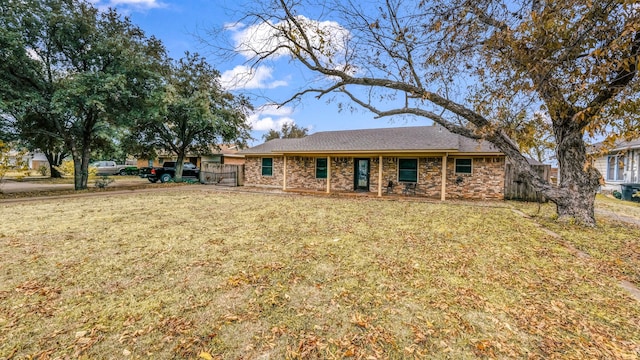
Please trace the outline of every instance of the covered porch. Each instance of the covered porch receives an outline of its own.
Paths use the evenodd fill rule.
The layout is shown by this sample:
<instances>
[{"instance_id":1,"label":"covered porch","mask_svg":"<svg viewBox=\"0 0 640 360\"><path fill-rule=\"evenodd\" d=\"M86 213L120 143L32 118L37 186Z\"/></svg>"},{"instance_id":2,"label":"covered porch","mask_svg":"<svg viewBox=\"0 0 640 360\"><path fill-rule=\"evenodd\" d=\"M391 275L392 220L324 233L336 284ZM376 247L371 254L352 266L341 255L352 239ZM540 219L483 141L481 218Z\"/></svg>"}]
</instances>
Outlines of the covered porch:
<instances>
[{"instance_id":1,"label":"covered porch","mask_svg":"<svg viewBox=\"0 0 640 360\"><path fill-rule=\"evenodd\" d=\"M447 171L442 171L448 167L449 153L421 154L282 154L282 165L281 169L282 191L307 191L331 193L366 193L381 197L387 195L413 195L445 200L447 192Z\"/></svg>"}]
</instances>

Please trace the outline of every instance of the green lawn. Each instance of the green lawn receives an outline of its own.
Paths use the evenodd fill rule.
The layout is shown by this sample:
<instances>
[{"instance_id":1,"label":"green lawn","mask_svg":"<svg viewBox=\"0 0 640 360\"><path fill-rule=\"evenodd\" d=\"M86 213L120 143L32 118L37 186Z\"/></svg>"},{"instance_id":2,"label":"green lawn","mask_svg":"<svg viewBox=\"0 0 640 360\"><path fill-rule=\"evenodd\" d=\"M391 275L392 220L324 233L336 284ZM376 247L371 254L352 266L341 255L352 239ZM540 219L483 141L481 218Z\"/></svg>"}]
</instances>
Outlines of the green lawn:
<instances>
[{"instance_id":1,"label":"green lawn","mask_svg":"<svg viewBox=\"0 0 640 360\"><path fill-rule=\"evenodd\" d=\"M547 205L541 209L518 203L445 204L409 201L383 201L372 199L214 192L178 189L159 192L2 204L0 213L0 358L181 358L226 359L335 358L376 359L397 358L459 359L470 358L637 358L640 354L640 304L617 285L622 278L639 283L640 229L604 220L596 230L555 223ZM544 223L593 258L576 258L565 246L534 223ZM512 212L511 205L537 217L530 221Z\"/></svg>"}]
</instances>

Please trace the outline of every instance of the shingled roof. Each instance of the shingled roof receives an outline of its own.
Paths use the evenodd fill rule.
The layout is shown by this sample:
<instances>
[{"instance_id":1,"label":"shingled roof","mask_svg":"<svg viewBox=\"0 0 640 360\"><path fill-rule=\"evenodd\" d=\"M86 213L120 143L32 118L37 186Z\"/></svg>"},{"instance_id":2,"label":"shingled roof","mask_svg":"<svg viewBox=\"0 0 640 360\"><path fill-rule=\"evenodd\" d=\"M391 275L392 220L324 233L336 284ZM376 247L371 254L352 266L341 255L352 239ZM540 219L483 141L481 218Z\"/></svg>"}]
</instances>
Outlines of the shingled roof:
<instances>
[{"instance_id":1,"label":"shingled roof","mask_svg":"<svg viewBox=\"0 0 640 360\"><path fill-rule=\"evenodd\" d=\"M606 145L603 141L592 145L588 150L593 153L597 152L601 152L603 149L610 152L626 150L632 149L636 149L640 148L640 138L629 141L620 140L611 145Z\"/></svg>"},{"instance_id":2,"label":"shingled roof","mask_svg":"<svg viewBox=\"0 0 640 360\"><path fill-rule=\"evenodd\" d=\"M421 126L417 127L406 127L371 129L318 132L303 138L289 139L276 139L268 141L263 144L239 152L246 155L259 154L309 153L380 152L424 152L428 151L439 152L484 153L501 154L493 145L485 141L480 142L454 134L439 126Z\"/></svg>"}]
</instances>

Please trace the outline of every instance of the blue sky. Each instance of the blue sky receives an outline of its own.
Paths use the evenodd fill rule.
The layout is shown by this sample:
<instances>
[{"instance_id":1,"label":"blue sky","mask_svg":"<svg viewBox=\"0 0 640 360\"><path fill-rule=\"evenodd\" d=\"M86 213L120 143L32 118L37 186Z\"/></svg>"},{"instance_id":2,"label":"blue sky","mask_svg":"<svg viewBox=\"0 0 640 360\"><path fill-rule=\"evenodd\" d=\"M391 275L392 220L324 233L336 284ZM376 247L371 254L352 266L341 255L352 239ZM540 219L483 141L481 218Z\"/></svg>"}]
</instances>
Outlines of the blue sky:
<instances>
[{"instance_id":1,"label":"blue sky","mask_svg":"<svg viewBox=\"0 0 640 360\"><path fill-rule=\"evenodd\" d=\"M320 131L424 125L430 125L432 121L416 119L374 119L374 115L361 109L355 112L339 111L337 102L327 103L328 98L319 100L312 96L305 97L303 101L294 105L277 108L270 106L267 98L282 101L294 94L306 82L314 76L283 57L257 68L249 82L228 82L229 89L249 96L257 110L250 118L253 130L252 135L256 140L250 144L255 145L262 142L262 135L270 129L279 129L284 122L294 123L302 127L309 128L311 133ZM204 0L90 0L98 7L115 7L120 13L128 15L134 23L143 29L148 36L152 35L162 40L172 58L179 58L187 51L199 53L208 57L212 65L222 73L222 79L226 81L245 70L243 56L237 56L232 61L220 62L220 59L208 55L212 53L212 48L204 46L198 39L196 35L204 36L209 41L216 41L206 37L206 30L232 23L238 20L238 15L233 13L233 7L238 5L239 1L219 0L210 1ZM233 29L229 37L242 36L242 29Z\"/></svg>"}]
</instances>

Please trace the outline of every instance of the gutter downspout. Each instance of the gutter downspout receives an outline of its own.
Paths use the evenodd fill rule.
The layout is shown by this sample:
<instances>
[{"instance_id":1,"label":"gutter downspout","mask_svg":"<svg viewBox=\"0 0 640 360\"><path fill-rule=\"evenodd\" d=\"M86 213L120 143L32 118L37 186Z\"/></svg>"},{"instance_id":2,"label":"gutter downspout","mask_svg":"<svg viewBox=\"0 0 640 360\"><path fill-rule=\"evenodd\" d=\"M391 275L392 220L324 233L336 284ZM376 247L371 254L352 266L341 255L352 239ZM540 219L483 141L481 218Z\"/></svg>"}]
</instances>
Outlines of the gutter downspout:
<instances>
[{"instance_id":1,"label":"gutter downspout","mask_svg":"<svg viewBox=\"0 0 640 360\"><path fill-rule=\"evenodd\" d=\"M382 168L383 164L383 158L381 154L379 157L378 165L379 169L378 176L378 197L382 197L382 186L383 172Z\"/></svg>"},{"instance_id":2,"label":"gutter downspout","mask_svg":"<svg viewBox=\"0 0 640 360\"><path fill-rule=\"evenodd\" d=\"M287 177L287 156L285 155L283 155L283 191L286 191Z\"/></svg>"}]
</instances>

